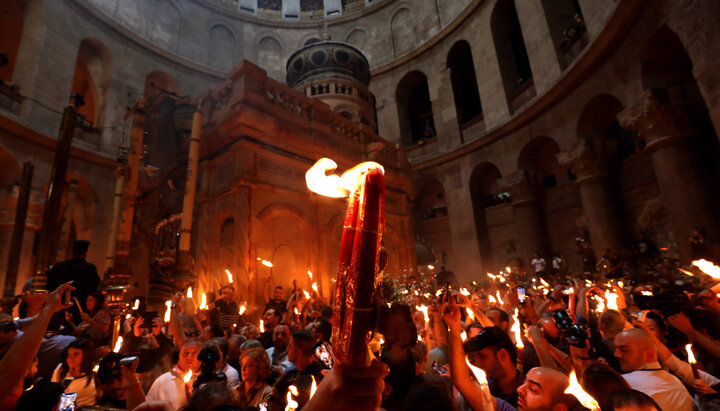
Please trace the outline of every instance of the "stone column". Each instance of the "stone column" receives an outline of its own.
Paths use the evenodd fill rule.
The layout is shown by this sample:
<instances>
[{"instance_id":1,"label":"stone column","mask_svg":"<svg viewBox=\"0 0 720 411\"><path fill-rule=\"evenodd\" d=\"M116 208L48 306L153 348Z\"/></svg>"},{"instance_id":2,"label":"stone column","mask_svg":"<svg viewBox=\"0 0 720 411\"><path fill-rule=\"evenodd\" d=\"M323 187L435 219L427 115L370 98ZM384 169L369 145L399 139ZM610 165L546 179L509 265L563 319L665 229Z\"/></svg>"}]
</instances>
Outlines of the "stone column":
<instances>
[{"instance_id":1,"label":"stone column","mask_svg":"<svg viewBox=\"0 0 720 411\"><path fill-rule=\"evenodd\" d=\"M618 119L623 127L637 131L639 136L646 141L646 150L651 150L651 159L654 171L666 209L669 215L682 263L688 262L690 258L690 245L688 241L692 231L697 227L706 229L708 238L720 238L720 229L716 193L717 189L702 172L702 161L697 143L698 137L692 126L692 113L696 112L694 102L671 100L668 96L667 90L650 89L645 91L637 104L618 114Z\"/></svg>"},{"instance_id":2,"label":"stone column","mask_svg":"<svg viewBox=\"0 0 720 411\"><path fill-rule=\"evenodd\" d=\"M607 164L602 154L596 153L586 141L582 140L574 147L568 150L557 154L558 163L570 167L576 176L576 184L580 194L582 206L596 259L600 259L604 253L605 249L610 248L616 252L625 246L625 235L622 229L622 215L618 206L619 199L613 197L608 176Z\"/></svg>"},{"instance_id":3,"label":"stone column","mask_svg":"<svg viewBox=\"0 0 720 411\"><path fill-rule=\"evenodd\" d=\"M543 214L538 199L538 191L536 185L523 170L500 179L499 185L511 193L513 211L520 247L521 257L526 263L526 268L529 268L529 263L532 259L533 253L538 252L547 262L549 255L548 238Z\"/></svg>"},{"instance_id":4,"label":"stone column","mask_svg":"<svg viewBox=\"0 0 720 411\"><path fill-rule=\"evenodd\" d=\"M72 224L72 219L75 199L76 199L79 182L75 177L68 183L66 194L66 200L64 209L64 213L58 239L56 248L54 262L61 261L66 259L67 248Z\"/></svg>"}]
</instances>

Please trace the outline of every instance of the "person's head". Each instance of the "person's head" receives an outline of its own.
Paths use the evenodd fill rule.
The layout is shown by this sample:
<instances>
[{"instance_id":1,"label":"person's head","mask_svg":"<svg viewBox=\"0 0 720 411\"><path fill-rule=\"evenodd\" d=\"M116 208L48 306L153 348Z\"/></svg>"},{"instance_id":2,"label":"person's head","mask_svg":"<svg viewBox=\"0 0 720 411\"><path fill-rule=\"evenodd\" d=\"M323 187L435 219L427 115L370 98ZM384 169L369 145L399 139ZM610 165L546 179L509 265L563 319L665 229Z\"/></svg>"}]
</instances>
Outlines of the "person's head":
<instances>
[{"instance_id":1,"label":"person's head","mask_svg":"<svg viewBox=\"0 0 720 411\"><path fill-rule=\"evenodd\" d=\"M533 258L538 259L540 256L539 251L538 253L537 251L533 253Z\"/></svg>"},{"instance_id":2,"label":"person's head","mask_svg":"<svg viewBox=\"0 0 720 411\"><path fill-rule=\"evenodd\" d=\"M598 328L604 338L614 338L618 333L622 331L625 325L625 319L617 310L608 309L603 312L598 320Z\"/></svg>"},{"instance_id":3,"label":"person's head","mask_svg":"<svg viewBox=\"0 0 720 411\"><path fill-rule=\"evenodd\" d=\"M11 344L15 339L17 335L17 327L10 316L10 319L5 321L0 321L0 345Z\"/></svg>"},{"instance_id":4,"label":"person's head","mask_svg":"<svg viewBox=\"0 0 720 411\"><path fill-rule=\"evenodd\" d=\"M229 353L229 345L228 341L224 338L220 337L216 337L211 340L211 342L215 344L218 348L220 352L221 356L221 361L223 365L227 361Z\"/></svg>"},{"instance_id":5,"label":"person's head","mask_svg":"<svg viewBox=\"0 0 720 411\"><path fill-rule=\"evenodd\" d=\"M423 374L427 364L427 353L428 353L426 345L422 341L418 341L410 350L416 365L416 374Z\"/></svg>"},{"instance_id":6,"label":"person's head","mask_svg":"<svg viewBox=\"0 0 720 411\"><path fill-rule=\"evenodd\" d=\"M273 346L277 352L284 351L288 346L290 338L290 327L286 324L282 323L277 325L273 330L272 338Z\"/></svg>"},{"instance_id":7,"label":"person's head","mask_svg":"<svg viewBox=\"0 0 720 411\"><path fill-rule=\"evenodd\" d=\"M248 351L252 349L259 348L263 348L262 343L259 341L255 339L249 339L241 344L240 347L240 356L242 357L243 354Z\"/></svg>"},{"instance_id":8,"label":"person's head","mask_svg":"<svg viewBox=\"0 0 720 411\"><path fill-rule=\"evenodd\" d=\"M517 361L517 349L507 334L498 327L486 327L477 335L467 340L463 345L464 350L472 364L484 370L490 379L503 379L508 373L513 372L513 377Z\"/></svg>"},{"instance_id":9,"label":"person's head","mask_svg":"<svg viewBox=\"0 0 720 411\"><path fill-rule=\"evenodd\" d=\"M241 374L241 380L244 382L253 382L262 381L270 375L270 359L266 351L260 347L255 347L244 352L240 358Z\"/></svg>"},{"instance_id":10,"label":"person's head","mask_svg":"<svg viewBox=\"0 0 720 411\"><path fill-rule=\"evenodd\" d=\"M258 329L254 324L250 323L246 323L240 330L240 335L244 336L246 339L246 341L252 340L256 340L260 337L260 333Z\"/></svg>"},{"instance_id":11,"label":"person's head","mask_svg":"<svg viewBox=\"0 0 720 411\"><path fill-rule=\"evenodd\" d=\"M188 339L183 344L180 350L177 366L181 371L186 372L190 370L197 372L200 366L200 362L198 361L197 356L202 346L202 342L197 339Z\"/></svg>"},{"instance_id":12,"label":"person's head","mask_svg":"<svg viewBox=\"0 0 720 411\"><path fill-rule=\"evenodd\" d=\"M302 364L308 364L314 360L314 354L312 348L315 342L315 339L309 331L303 330L293 331L288 347L288 360L294 363L300 369Z\"/></svg>"},{"instance_id":13,"label":"person's head","mask_svg":"<svg viewBox=\"0 0 720 411\"><path fill-rule=\"evenodd\" d=\"M317 340L326 341L330 341L332 334L332 325L329 321L324 318L319 318L315 323L315 327L316 336Z\"/></svg>"},{"instance_id":14,"label":"person's head","mask_svg":"<svg viewBox=\"0 0 720 411\"><path fill-rule=\"evenodd\" d=\"M243 335L233 334L230 338L228 342L228 360L238 359L240 355L240 348L242 344L247 340Z\"/></svg>"},{"instance_id":15,"label":"person's head","mask_svg":"<svg viewBox=\"0 0 720 411\"><path fill-rule=\"evenodd\" d=\"M231 285L225 285L219 290L221 299L228 303L234 301L235 297L235 290L233 286Z\"/></svg>"},{"instance_id":16,"label":"person's head","mask_svg":"<svg viewBox=\"0 0 720 411\"><path fill-rule=\"evenodd\" d=\"M663 341L666 335L667 331L667 327L661 315L651 311L647 313L645 321L647 327L647 331L656 338L661 341Z\"/></svg>"},{"instance_id":17,"label":"person's head","mask_svg":"<svg viewBox=\"0 0 720 411\"><path fill-rule=\"evenodd\" d=\"M329 306L323 306L320 311L322 317L326 319L327 320L331 320L331 319L333 315L333 311L331 307Z\"/></svg>"},{"instance_id":18,"label":"person's head","mask_svg":"<svg viewBox=\"0 0 720 411\"><path fill-rule=\"evenodd\" d=\"M183 407L183 411L204 411L216 409L223 406L232 406L235 402L235 394L232 389L228 388L225 383L208 383L194 390L192 396L187 404Z\"/></svg>"},{"instance_id":19,"label":"person's head","mask_svg":"<svg viewBox=\"0 0 720 411\"><path fill-rule=\"evenodd\" d=\"M208 324L203 330L201 337L203 341L208 341L214 338L220 337L224 337L224 332L220 326L216 324Z\"/></svg>"},{"instance_id":20,"label":"person's head","mask_svg":"<svg viewBox=\"0 0 720 411\"><path fill-rule=\"evenodd\" d=\"M597 362L590 365L584 369L581 380L581 384L584 390L594 398L599 401L607 398L609 394L619 389L631 388L622 376L606 364Z\"/></svg>"},{"instance_id":21,"label":"person's head","mask_svg":"<svg viewBox=\"0 0 720 411\"><path fill-rule=\"evenodd\" d=\"M276 300L284 300L285 294L284 288L281 286L277 286L274 288L273 297Z\"/></svg>"},{"instance_id":22,"label":"person's head","mask_svg":"<svg viewBox=\"0 0 720 411\"><path fill-rule=\"evenodd\" d=\"M467 328L467 334L468 338L471 338L477 335L481 332L483 328L482 324L478 323L471 323Z\"/></svg>"},{"instance_id":23,"label":"person's head","mask_svg":"<svg viewBox=\"0 0 720 411\"><path fill-rule=\"evenodd\" d=\"M273 308L268 308L263 315L262 318L266 330L273 330L280 322L282 316L280 312Z\"/></svg>"},{"instance_id":24,"label":"person's head","mask_svg":"<svg viewBox=\"0 0 720 411\"><path fill-rule=\"evenodd\" d=\"M61 369L61 375L63 378L72 370L81 374L91 375L92 368L92 364L94 360L94 345L88 340L84 338L79 338L69 344L61 355L62 362Z\"/></svg>"},{"instance_id":25,"label":"person's head","mask_svg":"<svg viewBox=\"0 0 720 411\"><path fill-rule=\"evenodd\" d=\"M97 291L88 295L86 302L86 307L90 314L94 314L104 307L105 295L101 292Z\"/></svg>"},{"instance_id":26,"label":"person's head","mask_svg":"<svg viewBox=\"0 0 720 411\"><path fill-rule=\"evenodd\" d=\"M509 317L507 313L501 309L494 307L486 309L485 314L493 323L497 327L501 328L503 331L507 332L509 324Z\"/></svg>"},{"instance_id":27,"label":"person's head","mask_svg":"<svg viewBox=\"0 0 720 411\"><path fill-rule=\"evenodd\" d=\"M555 323L552 317L554 313L550 311L546 311L541 314L538 320L537 326L541 329L546 340L556 347L561 341L561 334L560 330Z\"/></svg>"},{"instance_id":28,"label":"person's head","mask_svg":"<svg viewBox=\"0 0 720 411\"><path fill-rule=\"evenodd\" d=\"M60 383L54 383L46 379L42 379L34 385L31 389L24 391L18 400L15 409L17 411L22 411L55 410L59 402L61 396L64 391L64 386Z\"/></svg>"},{"instance_id":29,"label":"person's head","mask_svg":"<svg viewBox=\"0 0 720 411\"><path fill-rule=\"evenodd\" d=\"M210 359L216 358L214 365L214 371L217 372L221 371L224 366L224 358L219 347L218 346L215 339L213 339L203 343L197 356L197 360L202 364L208 364Z\"/></svg>"},{"instance_id":30,"label":"person's head","mask_svg":"<svg viewBox=\"0 0 720 411\"><path fill-rule=\"evenodd\" d=\"M194 301L192 298L184 297L181 302L181 306L182 312L185 315L190 316L194 316L196 313L196 306Z\"/></svg>"},{"instance_id":31,"label":"person's head","mask_svg":"<svg viewBox=\"0 0 720 411\"><path fill-rule=\"evenodd\" d=\"M397 346L409 349L417 341L417 329L414 324L412 319L411 312L408 305L395 303L390 308L388 314L381 320L380 329L380 333L384 335L385 339L385 344L390 347Z\"/></svg>"},{"instance_id":32,"label":"person's head","mask_svg":"<svg viewBox=\"0 0 720 411\"><path fill-rule=\"evenodd\" d=\"M605 407L601 408L604 410L621 411L660 411L660 407L651 397L644 393L630 388L626 388L613 391L604 402Z\"/></svg>"},{"instance_id":33,"label":"person's head","mask_svg":"<svg viewBox=\"0 0 720 411\"><path fill-rule=\"evenodd\" d=\"M123 355L111 352L102 359L99 364L97 374L100 389L106 399L119 400L125 399L125 381L120 368L119 362L123 357Z\"/></svg>"},{"instance_id":34,"label":"person's head","mask_svg":"<svg viewBox=\"0 0 720 411\"><path fill-rule=\"evenodd\" d=\"M518 402L518 411L563 411L571 408L575 405L576 401L574 397L563 392L568 387L568 377L561 372L553 369L542 367L537 367L532 369L527 373L525 381L517 390L519 395Z\"/></svg>"},{"instance_id":35,"label":"person's head","mask_svg":"<svg viewBox=\"0 0 720 411\"><path fill-rule=\"evenodd\" d=\"M87 255L88 250L90 242L86 240L75 240L73 244L73 257L76 258L85 258Z\"/></svg>"},{"instance_id":36,"label":"person's head","mask_svg":"<svg viewBox=\"0 0 720 411\"><path fill-rule=\"evenodd\" d=\"M655 345L652 336L642 329L634 328L620 332L615 338L614 343L616 347L615 355L618 359L621 369L625 372L631 372L639 369L648 363L657 361L657 357Z\"/></svg>"}]
</instances>

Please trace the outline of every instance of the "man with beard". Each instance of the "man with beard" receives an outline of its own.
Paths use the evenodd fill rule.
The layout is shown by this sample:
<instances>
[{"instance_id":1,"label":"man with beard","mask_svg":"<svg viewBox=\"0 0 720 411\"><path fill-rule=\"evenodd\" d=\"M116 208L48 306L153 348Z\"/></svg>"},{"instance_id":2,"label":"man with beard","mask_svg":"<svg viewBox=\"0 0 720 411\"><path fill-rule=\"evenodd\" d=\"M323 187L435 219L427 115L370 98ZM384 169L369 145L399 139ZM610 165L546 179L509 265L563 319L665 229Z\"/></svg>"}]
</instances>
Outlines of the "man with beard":
<instances>
[{"instance_id":1,"label":"man with beard","mask_svg":"<svg viewBox=\"0 0 720 411\"><path fill-rule=\"evenodd\" d=\"M467 341L463 344L464 350L472 364L484 370L487 374L489 386L492 395L503 400L517 408L518 396L517 388L523 384L524 376L516 369L517 357L517 349L507 334L497 327L486 327L478 334Z\"/></svg>"},{"instance_id":2,"label":"man with beard","mask_svg":"<svg viewBox=\"0 0 720 411\"><path fill-rule=\"evenodd\" d=\"M263 348L267 349L273 346L273 336L275 327L280 323L282 316L281 312L277 311L278 310L271 308L267 308L262 317L263 324L265 331L260 335L259 340L262 344Z\"/></svg>"},{"instance_id":3,"label":"man with beard","mask_svg":"<svg viewBox=\"0 0 720 411\"><path fill-rule=\"evenodd\" d=\"M271 368L273 373L278 377L284 373L294 368L294 364L288 359L288 346L290 339L290 329L287 324L282 323L276 326L273 331L273 346L265 350L271 360Z\"/></svg>"}]
</instances>

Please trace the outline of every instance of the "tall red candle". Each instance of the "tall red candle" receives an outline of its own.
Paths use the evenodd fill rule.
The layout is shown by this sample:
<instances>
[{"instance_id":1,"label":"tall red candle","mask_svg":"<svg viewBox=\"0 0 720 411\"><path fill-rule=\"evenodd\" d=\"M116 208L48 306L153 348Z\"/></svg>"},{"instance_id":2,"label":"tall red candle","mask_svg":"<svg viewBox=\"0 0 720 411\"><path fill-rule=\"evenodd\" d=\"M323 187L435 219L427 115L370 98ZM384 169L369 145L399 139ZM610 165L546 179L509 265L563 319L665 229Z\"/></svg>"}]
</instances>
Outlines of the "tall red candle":
<instances>
[{"instance_id":1,"label":"tall red candle","mask_svg":"<svg viewBox=\"0 0 720 411\"><path fill-rule=\"evenodd\" d=\"M384 205L385 183L381 168L373 168L362 174L360 183L350 197L342 235L338 277L335 294L333 322L333 351L336 358L340 363L353 366L369 366L370 356L367 343L374 323L374 308L373 297L378 269L382 232L384 225Z\"/></svg>"}]
</instances>

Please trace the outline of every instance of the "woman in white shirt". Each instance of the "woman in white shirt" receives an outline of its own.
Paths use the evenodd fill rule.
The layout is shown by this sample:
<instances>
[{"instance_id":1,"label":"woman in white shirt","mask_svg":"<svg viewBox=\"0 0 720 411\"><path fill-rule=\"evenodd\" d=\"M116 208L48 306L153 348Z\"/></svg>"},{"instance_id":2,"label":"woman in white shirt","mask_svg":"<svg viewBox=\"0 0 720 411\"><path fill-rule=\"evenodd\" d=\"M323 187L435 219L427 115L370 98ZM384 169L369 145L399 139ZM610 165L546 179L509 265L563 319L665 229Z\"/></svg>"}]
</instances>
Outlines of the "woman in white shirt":
<instances>
[{"instance_id":1,"label":"woman in white shirt","mask_svg":"<svg viewBox=\"0 0 720 411\"><path fill-rule=\"evenodd\" d=\"M76 406L89 405L94 405L96 401L96 391L92 370L94 346L91 342L82 338L72 342L62 354L62 361L55 369L52 376L52 382L57 382L61 383L66 387L65 393L77 392Z\"/></svg>"}]
</instances>

